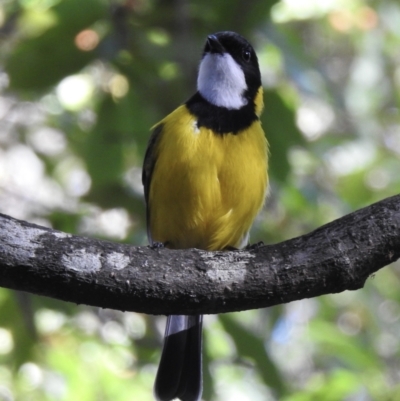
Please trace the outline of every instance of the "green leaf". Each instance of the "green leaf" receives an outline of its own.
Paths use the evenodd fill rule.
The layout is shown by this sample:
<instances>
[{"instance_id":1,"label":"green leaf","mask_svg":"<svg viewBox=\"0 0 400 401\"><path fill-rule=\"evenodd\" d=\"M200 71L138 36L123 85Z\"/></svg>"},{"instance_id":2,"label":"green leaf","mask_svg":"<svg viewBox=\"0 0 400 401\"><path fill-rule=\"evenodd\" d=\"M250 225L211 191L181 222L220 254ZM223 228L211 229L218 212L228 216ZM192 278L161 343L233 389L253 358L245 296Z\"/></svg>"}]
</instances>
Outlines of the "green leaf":
<instances>
[{"instance_id":1,"label":"green leaf","mask_svg":"<svg viewBox=\"0 0 400 401\"><path fill-rule=\"evenodd\" d=\"M233 319L227 314L219 315L219 318L225 329L232 338L236 346L239 357L247 357L253 360L265 384L275 390L278 396L284 395L287 391L286 386L280 374L275 365L270 358L266 350L263 339L255 335L249 330L247 330Z\"/></svg>"},{"instance_id":2,"label":"green leaf","mask_svg":"<svg viewBox=\"0 0 400 401\"><path fill-rule=\"evenodd\" d=\"M379 369L380 360L371 347L360 343L360 338L353 336L353 337L343 334L334 324L319 320L311 321L309 328L309 334L314 343L319 345L326 355L335 355L337 358L350 367L364 371L368 369L374 370Z\"/></svg>"},{"instance_id":3,"label":"green leaf","mask_svg":"<svg viewBox=\"0 0 400 401\"><path fill-rule=\"evenodd\" d=\"M337 369L328 375L317 374L312 377L305 387L305 389L287 397L283 401L334 401L346 399L346 397L352 395L359 389L361 384L356 375L352 372Z\"/></svg>"},{"instance_id":4,"label":"green leaf","mask_svg":"<svg viewBox=\"0 0 400 401\"><path fill-rule=\"evenodd\" d=\"M288 150L295 145L304 145L304 140L295 124L295 116L294 111L289 108L283 101L279 94L275 91L266 91L264 95L265 108L261 118L264 130L270 146L270 156L269 171L272 177L279 181L284 182L290 171L290 167L288 159Z\"/></svg>"},{"instance_id":5,"label":"green leaf","mask_svg":"<svg viewBox=\"0 0 400 401\"><path fill-rule=\"evenodd\" d=\"M106 9L101 1L95 0L69 0L62 2L53 9L58 21L56 25L46 31L42 35L23 41L14 49L6 63L6 68L9 74L11 88L27 90L42 90L55 84L63 78L80 70L97 56L94 51L85 52L78 49L74 42L76 34L91 25L100 18L104 18Z\"/></svg>"}]
</instances>

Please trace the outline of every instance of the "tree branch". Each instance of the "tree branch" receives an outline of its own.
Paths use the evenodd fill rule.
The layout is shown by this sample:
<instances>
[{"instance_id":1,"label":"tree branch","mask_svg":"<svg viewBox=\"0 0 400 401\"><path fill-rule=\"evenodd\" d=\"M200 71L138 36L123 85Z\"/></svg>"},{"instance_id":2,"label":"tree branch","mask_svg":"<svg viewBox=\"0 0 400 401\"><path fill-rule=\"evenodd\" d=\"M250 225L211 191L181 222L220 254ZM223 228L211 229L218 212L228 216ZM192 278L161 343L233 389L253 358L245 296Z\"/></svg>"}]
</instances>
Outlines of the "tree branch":
<instances>
[{"instance_id":1,"label":"tree branch","mask_svg":"<svg viewBox=\"0 0 400 401\"><path fill-rule=\"evenodd\" d=\"M325 294L362 288L367 278L373 273L400 257L400 194L350 214L321 227L311 233L274 245L261 246L255 249L224 252L207 252L195 249L185 250L153 249L146 247L137 247L71 235L11 218L0 214L0 286L20 290L73 302L122 310L128 310L152 314L203 313L218 313L259 308Z\"/></svg>"}]
</instances>

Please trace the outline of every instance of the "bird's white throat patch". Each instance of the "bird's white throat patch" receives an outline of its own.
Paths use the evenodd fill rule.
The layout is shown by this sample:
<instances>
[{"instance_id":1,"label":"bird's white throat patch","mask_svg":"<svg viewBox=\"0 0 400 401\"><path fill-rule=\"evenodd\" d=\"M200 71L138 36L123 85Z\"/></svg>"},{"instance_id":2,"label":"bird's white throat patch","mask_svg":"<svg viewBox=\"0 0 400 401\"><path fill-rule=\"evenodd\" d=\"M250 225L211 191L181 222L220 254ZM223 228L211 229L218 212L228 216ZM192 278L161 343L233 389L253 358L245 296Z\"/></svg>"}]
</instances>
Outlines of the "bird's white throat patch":
<instances>
[{"instance_id":1,"label":"bird's white throat patch","mask_svg":"<svg viewBox=\"0 0 400 401\"><path fill-rule=\"evenodd\" d=\"M207 53L203 58L200 64L197 84L200 94L207 100L214 105L231 109L238 109L246 105L247 101L243 96L247 88L244 72L236 61L227 53L221 54Z\"/></svg>"}]
</instances>

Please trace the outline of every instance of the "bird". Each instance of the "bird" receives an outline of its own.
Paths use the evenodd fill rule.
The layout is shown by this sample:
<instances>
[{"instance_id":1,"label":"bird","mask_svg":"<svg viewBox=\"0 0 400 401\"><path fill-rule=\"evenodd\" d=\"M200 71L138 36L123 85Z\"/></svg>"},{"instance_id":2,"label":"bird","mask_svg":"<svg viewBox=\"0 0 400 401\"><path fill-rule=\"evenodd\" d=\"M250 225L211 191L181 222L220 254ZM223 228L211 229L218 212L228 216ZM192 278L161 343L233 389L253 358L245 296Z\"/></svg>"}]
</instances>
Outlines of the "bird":
<instances>
[{"instance_id":1,"label":"bird","mask_svg":"<svg viewBox=\"0 0 400 401\"><path fill-rule=\"evenodd\" d=\"M249 229L264 204L268 186L268 143L260 122L260 116L264 106L260 71L257 56L253 47L245 38L236 32L222 31L207 36L199 66L197 80L197 91L184 103L179 106L153 127L144 158L142 178L146 204L147 232L150 245L176 249L196 248L208 251L239 249L249 244ZM202 315L169 315L167 319L163 348L154 386L154 394L157 401L169 401L175 399L183 401L200 401L202 394Z\"/></svg>"}]
</instances>

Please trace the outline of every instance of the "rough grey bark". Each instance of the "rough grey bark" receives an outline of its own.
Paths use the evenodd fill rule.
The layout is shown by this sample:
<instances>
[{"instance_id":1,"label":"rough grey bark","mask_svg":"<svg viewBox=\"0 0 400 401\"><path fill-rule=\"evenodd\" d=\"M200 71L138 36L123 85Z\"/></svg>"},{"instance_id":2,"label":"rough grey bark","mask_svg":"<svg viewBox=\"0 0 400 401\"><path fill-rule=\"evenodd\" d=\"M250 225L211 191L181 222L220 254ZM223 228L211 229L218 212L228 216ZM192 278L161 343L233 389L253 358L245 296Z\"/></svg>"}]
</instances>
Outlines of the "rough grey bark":
<instances>
[{"instance_id":1,"label":"rough grey bark","mask_svg":"<svg viewBox=\"0 0 400 401\"><path fill-rule=\"evenodd\" d=\"M373 273L400 257L400 194L350 214L321 227L311 233L274 245L269 245L247 250L223 252L207 252L195 249L185 250L152 249L148 247L137 247L71 235L14 219L0 214L0 286L52 297L67 301L103 307L155 314L200 313L205 314L244 310L269 306L324 294L362 288L367 278Z\"/></svg>"}]
</instances>

